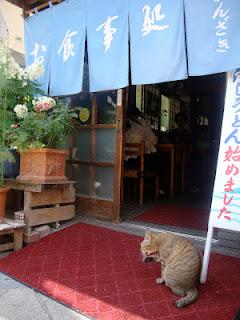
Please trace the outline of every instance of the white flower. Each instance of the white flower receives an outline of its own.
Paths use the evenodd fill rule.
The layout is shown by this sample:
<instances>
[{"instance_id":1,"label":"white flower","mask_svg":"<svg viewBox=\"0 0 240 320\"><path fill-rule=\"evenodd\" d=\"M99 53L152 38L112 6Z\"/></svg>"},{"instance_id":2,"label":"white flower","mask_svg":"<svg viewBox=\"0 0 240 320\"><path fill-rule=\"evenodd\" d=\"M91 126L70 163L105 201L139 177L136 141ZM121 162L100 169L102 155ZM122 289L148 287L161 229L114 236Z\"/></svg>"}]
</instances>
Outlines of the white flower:
<instances>
[{"instance_id":1,"label":"white flower","mask_svg":"<svg viewBox=\"0 0 240 320\"><path fill-rule=\"evenodd\" d=\"M35 62L28 66L24 69L24 72L26 79L32 80L31 81L36 79L37 78L42 74L43 74L44 70L44 66L42 64Z\"/></svg>"},{"instance_id":2,"label":"white flower","mask_svg":"<svg viewBox=\"0 0 240 320\"><path fill-rule=\"evenodd\" d=\"M21 68L20 67L13 58L10 58L9 61L8 69L7 71L8 75L7 75L9 79L17 77L19 73Z\"/></svg>"},{"instance_id":3,"label":"white flower","mask_svg":"<svg viewBox=\"0 0 240 320\"><path fill-rule=\"evenodd\" d=\"M43 65L36 62L28 66L24 69L19 66L19 65L11 55L11 53L7 46L7 44L0 39L0 63L2 67L1 71L7 79L13 79L15 78L19 80L28 81L28 80L32 81L39 77L42 73L43 73L44 69ZM25 83L22 85L25 86Z\"/></svg>"},{"instance_id":4,"label":"white flower","mask_svg":"<svg viewBox=\"0 0 240 320\"><path fill-rule=\"evenodd\" d=\"M2 64L6 64L7 62L7 58L5 54L3 54L1 58L1 62Z\"/></svg>"},{"instance_id":5,"label":"white flower","mask_svg":"<svg viewBox=\"0 0 240 320\"><path fill-rule=\"evenodd\" d=\"M17 118L21 119L26 117L28 113L28 109L26 105L24 104L17 104L14 108L14 112L16 113L17 117Z\"/></svg>"}]
</instances>

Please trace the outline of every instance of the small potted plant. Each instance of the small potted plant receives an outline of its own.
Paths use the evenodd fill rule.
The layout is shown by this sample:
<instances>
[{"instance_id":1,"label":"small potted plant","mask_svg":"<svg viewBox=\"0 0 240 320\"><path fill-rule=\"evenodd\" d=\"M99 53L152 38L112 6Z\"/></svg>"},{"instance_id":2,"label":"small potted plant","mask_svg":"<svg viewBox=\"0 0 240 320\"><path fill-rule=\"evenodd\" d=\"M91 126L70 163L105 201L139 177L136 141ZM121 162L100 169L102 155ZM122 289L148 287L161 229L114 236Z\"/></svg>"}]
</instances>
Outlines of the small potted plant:
<instances>
[{"instance_id":1,"label":"small potted plant","mask_svg":"<svg viewBox=\"0 0 240 320\"><path fill-rule=\"evenodd\" d=\"M4 184L4 178L3 180L4 174L4 162L7 161L14 161L14 157L13 156L5 146L1 143L0 146L0 222L1 224L5 215L5 211L7 195L9 188L5 187Z\"/></svg>"},{"instance_id":2,"label":"small potted plant","mask_svg":"<svg viewBox=\"0 0 240 320\"><path fill-rule=\"evenodd\" d=\"M1 99L2 96L4 96L4 92L3 87L0 87L0 117L1 115L0 122L0 138L1 136L0 143L0 222L1 224L3 220L5 215L5 209L6 205L7 195L9 188L5 187L4 184L4 172L5 164L7 163L11 163L15 162L15 158L13 154L9 149L5 143L6 139L7 126L8 122L7 113L6 99Z\"/></svg>"}]
</instances>

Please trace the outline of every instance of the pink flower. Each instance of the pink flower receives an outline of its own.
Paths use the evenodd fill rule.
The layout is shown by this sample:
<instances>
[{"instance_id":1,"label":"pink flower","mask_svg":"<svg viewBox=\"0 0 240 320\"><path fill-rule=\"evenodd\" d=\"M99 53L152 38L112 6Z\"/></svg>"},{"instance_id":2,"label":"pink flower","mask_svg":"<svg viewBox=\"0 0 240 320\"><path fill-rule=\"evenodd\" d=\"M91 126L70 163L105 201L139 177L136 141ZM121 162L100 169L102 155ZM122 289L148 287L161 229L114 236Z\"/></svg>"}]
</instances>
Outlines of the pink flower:
<instances>
[{"instance_id":1,"label":"pink flower","mask_svg":"<svg viewBox=\"0 0 240 320\"><path fill-rule=\"evenodd\" d=\"M35 103L35 107L34 108L36 112L39 112L48 110L53 108L56 104L55 100L49 97L41 97L43 98L39 98L39 100Z\"/></svg>"},{"instance_id":2,"label":"pink flower","mask_svg":"<svg viewBox=\"0 0 240 320\"><path fill-rule=\"evenodd\" d=\"M20 126L19 123L14 123L16 124L12 124L11 127L12 128L18 128Z\"/></svg>"}]
</instances>

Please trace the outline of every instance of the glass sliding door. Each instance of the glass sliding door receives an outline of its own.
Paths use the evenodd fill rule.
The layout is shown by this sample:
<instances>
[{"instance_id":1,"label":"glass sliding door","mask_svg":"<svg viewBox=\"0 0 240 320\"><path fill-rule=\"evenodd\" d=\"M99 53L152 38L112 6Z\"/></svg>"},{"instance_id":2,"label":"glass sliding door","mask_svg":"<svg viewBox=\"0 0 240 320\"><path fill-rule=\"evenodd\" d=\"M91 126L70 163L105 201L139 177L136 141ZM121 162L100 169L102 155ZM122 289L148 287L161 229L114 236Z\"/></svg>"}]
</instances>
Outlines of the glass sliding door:
<instances>
[{"instance_id":1,"label":"glass sliding door","mask_svg":"<svg viewBox=\"0 0 240 320\"><path fill-rule=\"evenodd\" d=\"M123 106L125 98L125 92L122 90L111 91L98 93L92 95L88 94L76 96L74 103L79 116L76 131L73 136L69 163L71 168L71 178L76 181L77 211L84 215L97 217L113 221L119 221L120 209L120 193L122 162L122 146L123 124Z\"/></svg>"}]
</instances>

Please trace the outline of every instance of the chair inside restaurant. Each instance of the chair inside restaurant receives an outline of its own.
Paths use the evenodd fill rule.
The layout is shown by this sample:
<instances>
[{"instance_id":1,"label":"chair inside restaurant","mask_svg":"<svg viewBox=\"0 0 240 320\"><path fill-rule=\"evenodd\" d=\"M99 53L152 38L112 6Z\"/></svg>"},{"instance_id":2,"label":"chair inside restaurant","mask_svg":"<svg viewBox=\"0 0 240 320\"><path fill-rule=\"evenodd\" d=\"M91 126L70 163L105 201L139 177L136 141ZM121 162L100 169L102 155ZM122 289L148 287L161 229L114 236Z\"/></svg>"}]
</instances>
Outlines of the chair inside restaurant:
<instances>
[{"instance_id":1,"label":"chair inside restaurant","mask_svg":"<svg viewBox=\"0 0 240 320\"><path fill-rule=\"evenodd\" d=\"M125 143L125 157L126 159L124 165L124 170L123 175L125 179L128 179L128 183L126 184L128 191L129 198L131 195L132 190L135 194L139 193L139 204L143 204L144 198L144 184L147 179L152 179L155 183L155 199L158 200L159 192L159 172L152 169L146 167L145 162L145 143L142 139L140 143ZM134 183L132 187L130 179ZM133 157L130 160L129 157Z\"/></svg>"}]
</instances>

